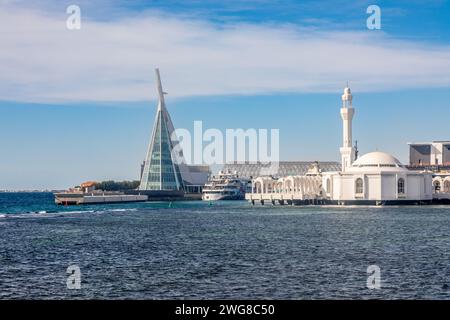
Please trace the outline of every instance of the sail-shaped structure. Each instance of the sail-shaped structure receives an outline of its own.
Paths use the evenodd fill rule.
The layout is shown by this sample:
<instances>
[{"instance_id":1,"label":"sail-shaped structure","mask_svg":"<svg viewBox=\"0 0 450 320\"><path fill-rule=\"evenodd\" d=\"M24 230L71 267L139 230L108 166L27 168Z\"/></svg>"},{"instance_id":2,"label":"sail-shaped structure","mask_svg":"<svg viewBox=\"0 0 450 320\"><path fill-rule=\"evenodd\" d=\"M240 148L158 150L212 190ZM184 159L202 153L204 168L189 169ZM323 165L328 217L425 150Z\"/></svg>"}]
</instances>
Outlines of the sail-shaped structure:
<instances>
[{"instance_id":1,"label":"sail-shaped structure","mask_svg":"<svg viewBox=\"0 0 450 320\"><path fill-rule=\"evenodd\" d=\"M174 149L178 142L174 134L174 128L169 114L165 105L164 93L162 87L159 70L156 68L157 87L159 98L158 105L151 138L144 164L140 183L139 190L165 190L182 191L184 187L179 165L181 157L178 157Z\"/></svg>"}]
</instances>

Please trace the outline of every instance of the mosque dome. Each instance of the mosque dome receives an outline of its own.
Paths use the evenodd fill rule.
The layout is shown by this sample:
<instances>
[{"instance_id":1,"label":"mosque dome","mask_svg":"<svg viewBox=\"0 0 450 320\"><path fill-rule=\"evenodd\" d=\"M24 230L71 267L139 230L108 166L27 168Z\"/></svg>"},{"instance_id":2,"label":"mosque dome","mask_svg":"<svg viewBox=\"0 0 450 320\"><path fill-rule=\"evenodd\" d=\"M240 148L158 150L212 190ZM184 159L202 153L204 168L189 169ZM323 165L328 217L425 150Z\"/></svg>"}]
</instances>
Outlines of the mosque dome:
<instances>
[{"instance_id":1,"label":"mosque dome","mask_svg":"<svg viewBox=\"0 0 450 320\"><path fill-rule=\"evenodd\" d=\"M402 171L407 170L398 159L391 155L387 153L381 152L372 152L362 156L358 159L352 164L351 169L359 169L368 170L372 169L379 170L398 171Z\"/></svg>"}]
</instances>

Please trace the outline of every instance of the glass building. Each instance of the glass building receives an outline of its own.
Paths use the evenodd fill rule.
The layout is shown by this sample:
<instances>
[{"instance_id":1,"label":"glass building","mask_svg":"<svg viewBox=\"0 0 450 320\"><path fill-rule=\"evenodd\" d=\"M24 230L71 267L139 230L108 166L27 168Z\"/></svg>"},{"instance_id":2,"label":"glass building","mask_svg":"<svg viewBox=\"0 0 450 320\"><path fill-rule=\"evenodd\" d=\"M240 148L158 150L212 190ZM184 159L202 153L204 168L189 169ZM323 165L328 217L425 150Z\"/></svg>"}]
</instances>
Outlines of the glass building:
<instances>
[{"instance_id":1,"label":"glass building","mask_svg":"<svg viewBox=\"0 0 450 320\"><path fill-rule=\"evenodd\" d=\"M181 162L181 151L179 155L173 151L178 142L174 136L174 128L168 112L165 106L164 95L162 88L159 71L157 68L156 73L159 98L157 111L150 143L144 163L139 190L168 190L179 191L184 190L184 187L179 165Z\"/></svg>"}]
</instances>

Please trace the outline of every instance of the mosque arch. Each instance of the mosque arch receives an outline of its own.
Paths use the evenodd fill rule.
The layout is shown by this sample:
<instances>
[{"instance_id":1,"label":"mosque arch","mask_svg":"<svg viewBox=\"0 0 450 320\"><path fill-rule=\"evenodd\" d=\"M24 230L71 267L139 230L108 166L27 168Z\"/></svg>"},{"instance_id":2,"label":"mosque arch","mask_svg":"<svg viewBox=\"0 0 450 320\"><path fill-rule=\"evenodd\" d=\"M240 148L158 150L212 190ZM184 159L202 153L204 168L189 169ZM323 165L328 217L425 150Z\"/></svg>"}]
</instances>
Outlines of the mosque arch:
<instances>
[{"instance_id":1,"label":"mosque arch","mask_svg":"<svg viewBox=\"0 0 450 320\"><path fill-rule=\"evenodd\" d=\"M442 190L446 193L450 193L450 178L446 178L444 181L444 190Z\"/></svg>"},{"instance_id":2,"label":"mosque arch","mask_svg":"<svg viewBox=\"0 0 450 320\"><path fill-rule=\"evenodd\" d=\"M277 180L275 183L275 193L281 193L283 188L283 182L281 180Z\"/></svg>"},{"instance_id":3,"label":"mosque arch","mask_svg":"<svg viewBox=\"0 0 450 320\"><path fill-rule=\"evenodd\" d=\"M257 179L254 183L253 192L256 193L262 193L262 189L263 183L260 179Z\"/></svg>"},{"instance_id":4,"label":"mosque arch","mask_svg":"<svg viewBox=\"0 0 450 320\"><path fill-rule=\"evenodd\" d=\"M292 176L288 176L290 177L285 178L285 182L286 192L288 193L292 193L294 188L295 182L293 177Z\"/></svg>"},{"instance_id":5,"label":"mosque arch","mask_svg":"<svg viewBox=\"0 0 450 320\"><path fill-rule=\"evenodd\" d=\"M441 190L441 181L439 180L435 180L434 182L433 180L433 185L434 191L435 193L439 193Z\"/></svg>"}]
</instances>

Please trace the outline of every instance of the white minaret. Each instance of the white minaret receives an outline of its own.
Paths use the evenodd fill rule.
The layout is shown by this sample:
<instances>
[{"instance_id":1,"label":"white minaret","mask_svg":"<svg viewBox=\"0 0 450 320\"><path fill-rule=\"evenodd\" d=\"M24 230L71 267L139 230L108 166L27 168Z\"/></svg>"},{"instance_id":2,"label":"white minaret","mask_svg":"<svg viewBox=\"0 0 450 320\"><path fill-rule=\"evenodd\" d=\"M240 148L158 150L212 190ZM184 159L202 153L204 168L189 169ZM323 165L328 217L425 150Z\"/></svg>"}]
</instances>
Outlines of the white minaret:
<instances>
[{"instance_id":1,"label":"white minaret","mask_svg":"<svg viewBox=\"0 0 450 320\"><path fill-rule=\"evenodd\" d=\"M353 162L355 158L355 149L353 148L352 133L352 121L355 111L352 105L352 96L351 91L347 83L347 87L344 89L344 93L342 96L343 105L340 112L343 122L343 145L340 149L341 156L342 170L344 172L350 167Z\"/></svg>"}]
</instances>

